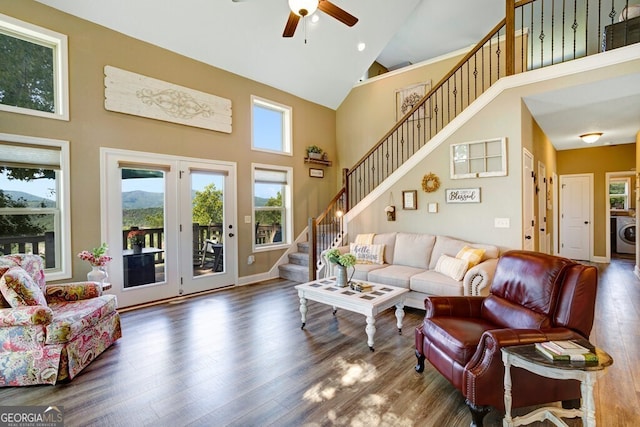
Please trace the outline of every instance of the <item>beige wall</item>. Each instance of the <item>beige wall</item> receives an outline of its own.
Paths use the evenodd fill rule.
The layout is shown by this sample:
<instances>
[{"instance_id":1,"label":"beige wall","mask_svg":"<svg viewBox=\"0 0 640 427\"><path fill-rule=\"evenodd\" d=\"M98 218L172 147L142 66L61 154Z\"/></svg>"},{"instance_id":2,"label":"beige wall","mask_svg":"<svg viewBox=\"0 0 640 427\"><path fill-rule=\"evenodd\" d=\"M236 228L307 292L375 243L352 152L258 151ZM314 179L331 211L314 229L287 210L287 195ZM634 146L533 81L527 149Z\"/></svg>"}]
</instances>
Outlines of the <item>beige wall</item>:
<instances>
[{"instance_id":1,"label":"beige wall","mask_svg":"<svg viewBox=\"0 0 640 427\"><path fill-rule=\"evenodd\" d=\"M551 177L553 172L562 173L552 144L532 117L522 100L527 96L636 72L640 64L640 59L621 64L549 79L535 80L497 94L490 92L486 96L496 96L473 117L456 130L419 165L408 173L350 222L348 231L351 238L360 233L394 231L405 231L444 234L473 241L495 244L505 248L522 248L522 149L526 147L534 156L534 169L537 173L538 161L545 162L547 177ZM401 73L393 73L380 79L374 79L354 89L337 111L337 141L341 166L352 164L378 139L393 126L395 104L393 98L396 89L431 78L434 84L438 79L435 75L440 72L444 73L456 62L454 58L440 63L431 64L423 70L411 70L418 73L405 76ZM507 137L508 175L504 177L453 180L449 178L449 148L451 144L488 139L498 137ZM451 205L444 203L444 188L481 188L481 204ZM433 193L421 192L421 177L430 172L436 173L442 182L441 189ZM402 190L418 190L418 210L402 211L401 206ZM603 219L596 219L598 223L595 256L605 256L601 246L604 236ZM397 221L387 222L384 209L392 197L397 210ZM494 218L509 218L510 228L494 228ZM437 202L440 210L437 214L426 213L429 202ZM551 233L555 226L552 211L547 210ZM534 203L536 217L538 203L544 201L540 193Z\"/></svg>"},{"instance_id":2,"label":"beige wall","mask_svg":"<svg viewBox=\"0 0 640 427\"><path fill-rule=\"evenodd\" d=\"M236 220L238 242L239 276L247 276L268 271L282 254L283 250L255 253L256 264L247 265L247 258L251 253L251 225L243 222L244 215L251 215L250 164L254 162L294 167L294 238L305 228L308 216L317 216L333 196L336 186L335 174L328 168L324 179L308 178L308 166L303 163L306 145L317 144L327 151L330 159L335 159L337 154L335 141L336 129L334 111L275 89L145 43L50 8L31 0L0 0L0 13L68 35L69 45L70 121L60 121L4 112L0 112L2 132L24 135L69 140L71 152L72 255L83 249L97 246L100 241L100 217L99 148L108 147L197 158L223 160L237 163L238 186L237 191L238 211ZM227 134L107 111L104 107L104 65L110 65L171 83L230 99L233 111L233 133ZM294 156L281 156L251 151L250 95L255 95L293 107L293 130ZM83 279L88 267L74 256L74 280Z\"/></svg>"},{"instance_id":3,"label":"beige wall","mask_svg":"<svg viewBox=\"0 0 640 427\"><path fill-rule=\"evenodd\" d=\"M350 168L396 124L396 91L405 87L420 83L429 82L434 86L447 73L453 68L464 54L458 54L446 59L427 63L421 66L412 67L407 71L390 73L369 80L354 87L336 111L336 139L338 143L338 172L343 168Z\"/></svg>"},{"instance_id":4,"label":"beige wall","mask_svg":"<svg viewBox=\"0 0 640 427\"><path fill-rule=\"evenodd\" d=\"M540 190L534 197L534 209L538 230L541 222L539 215L539 207L541 203L545 207L547 223L546 232L550 238L550 247L547 248L547 253L554 253L555 242L553 237L556 225L554 219L555 215L553 209L549 209L547 201L547 196L552 202L553 192L553 185L552 178L554 173L557 173L557 157L555 148L539 126L537 122L531 116L529 111L524 105L523 112L523 122L525 121L524 116L528 117L527 121L531 123L530 130L533 144L532 148L532 152L535 161L534 170L538 174L538 161L545 165L546 176L544 177L537 176L538 183L538 187L542 189L542 180L546 177L547 186L547 194ZM539 250L540 246L540 242L536 234L536 249ZM523 125L523 139L525 128Z\"/></svg>"},{"instance_id":5,"label":"beige wall","mask_svg":"<svg viewBox=\"0 0 640 427\"><path fill-rule=\"evenodd\" d=\"M609 208L606 197L608 193L606 187L606 173L629 171L630 175L634 176L636 152L636 143L571 150L562 150L557 152L557 159L558 175L589 173L594 173L594 242L593 255L602 257L606 257L606 215Z\"/></svg>"}]
</instances>

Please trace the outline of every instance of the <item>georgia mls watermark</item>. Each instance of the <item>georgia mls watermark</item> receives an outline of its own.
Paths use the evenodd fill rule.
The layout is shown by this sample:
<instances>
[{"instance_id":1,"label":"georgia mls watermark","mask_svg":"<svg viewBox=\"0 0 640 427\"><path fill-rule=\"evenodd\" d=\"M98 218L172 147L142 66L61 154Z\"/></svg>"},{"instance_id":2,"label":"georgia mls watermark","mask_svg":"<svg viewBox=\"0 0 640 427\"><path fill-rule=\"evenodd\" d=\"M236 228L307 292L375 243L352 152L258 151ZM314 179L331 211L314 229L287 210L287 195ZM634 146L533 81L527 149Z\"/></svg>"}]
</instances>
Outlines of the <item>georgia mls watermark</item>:
<instances>
[{"instance_id":1,"label":"georgia mls watermark","mask_svg":"<svg viewBox=\"0 0 640 427\"><path fill-rule=\"evenodd\" d=\"M0 427L64 427L64 412L62 406L0 406Z\"/></svg>"}]
</instances>

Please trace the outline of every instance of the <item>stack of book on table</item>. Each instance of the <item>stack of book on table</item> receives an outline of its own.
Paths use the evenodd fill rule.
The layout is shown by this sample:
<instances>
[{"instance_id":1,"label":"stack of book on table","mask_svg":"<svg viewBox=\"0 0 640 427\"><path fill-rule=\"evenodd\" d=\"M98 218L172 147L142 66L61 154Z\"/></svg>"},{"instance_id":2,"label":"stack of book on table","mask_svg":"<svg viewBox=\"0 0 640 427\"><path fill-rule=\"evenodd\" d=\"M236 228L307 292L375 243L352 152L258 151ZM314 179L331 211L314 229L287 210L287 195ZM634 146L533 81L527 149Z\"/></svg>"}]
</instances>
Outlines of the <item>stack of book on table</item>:
<instances>
[{"instance_id":1,"label":"stack of book on table","mask_svg":"<svg viewBox=\"0 0 640 427\"><path fill-rule=\"evenodd\" d=\"M546 357L555 361L574 361L595 362L599 361L595 353L571 340L562 340L560 341L550 341L538 343L535 344L536 349Z\"/></svg>"},{"instance_id":2,"label":"stack of book on table","mask_svg":"<svg viewBox=\"0 0 640 427\"><path fill-rule=\"evenodd\" d=\"M350 288L355 291L360 292L368 292L372 291L373 288L371 284L364 282L351 282L350 284Z\"/></svg>"}]
</instances>

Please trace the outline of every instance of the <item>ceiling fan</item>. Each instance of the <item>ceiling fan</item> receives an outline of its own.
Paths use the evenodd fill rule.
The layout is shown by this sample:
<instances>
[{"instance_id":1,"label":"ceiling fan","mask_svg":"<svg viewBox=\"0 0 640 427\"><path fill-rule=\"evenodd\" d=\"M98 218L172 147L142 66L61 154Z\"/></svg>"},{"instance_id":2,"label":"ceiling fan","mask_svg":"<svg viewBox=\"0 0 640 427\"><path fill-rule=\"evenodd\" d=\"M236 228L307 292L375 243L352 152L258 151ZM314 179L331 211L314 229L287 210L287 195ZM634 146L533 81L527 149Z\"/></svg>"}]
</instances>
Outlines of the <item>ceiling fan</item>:
<instances>
[{"instance_id":1,"label":"ceiling fan","mask_svg":"<svg viewBox=\"0 0 640 427\"><path fill-rule=\"evenodd\" d=\"M354 26L359 19L327 0L288 0L290 10L291 10L283 32L283 37L293 37L300 19L312 14L318 9L341 22L350 27ZM236 2L243 0L232 0Z\"/></svg>"},{"instance_id":2,"label":"ceiling fan","mask_svg":"<svg viewBox=\"0 0 640 427\"><path fill-rule=\"evenodd\" d=\"M300 19L312 14L318 9L341 22L350 27L354 26L358 21L358 19L344 10L327 0L288 0L291 11L283 33L283 37L292 37L294 34Z\"/></svg>"}]
</instances>

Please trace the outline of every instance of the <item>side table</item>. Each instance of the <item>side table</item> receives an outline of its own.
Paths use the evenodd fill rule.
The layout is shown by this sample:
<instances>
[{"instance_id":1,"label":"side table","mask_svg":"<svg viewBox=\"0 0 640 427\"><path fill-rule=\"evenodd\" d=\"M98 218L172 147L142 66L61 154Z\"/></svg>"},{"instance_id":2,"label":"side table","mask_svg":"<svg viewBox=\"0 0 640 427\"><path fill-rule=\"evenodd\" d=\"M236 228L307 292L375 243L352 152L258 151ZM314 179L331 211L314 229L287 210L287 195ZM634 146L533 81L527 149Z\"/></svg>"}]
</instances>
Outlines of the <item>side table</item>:
<instances>
[{"instance_id":1,"label":"side table","mask_svg":"<svg viewBox=\"0 0 640 427\"><path fill-rule=\"evenodd\" d=\"M582 417L583 427L596 427L595 404L593 396L593 387L598 376L604 373L606 368L613 364L613 359L605 352L595 347L585 340L576 340L580 345L589 348L597 354L599 362L553 361L538 352L533 344L506 347L501 349L505 369L504 378L504 392L505 414L503 426L515 426L524 425L537 421L549 420L558 426L567 426L560 418L564 417L569 418ZM580 381L581 387L581 409L566 409L559 407L547 407L539 408L526 415L512 418L511 413L512 397L511 392L512 388L510 366L519 367L541 376L556 379L572 379Z\"/></svg>"}]
</instances>

